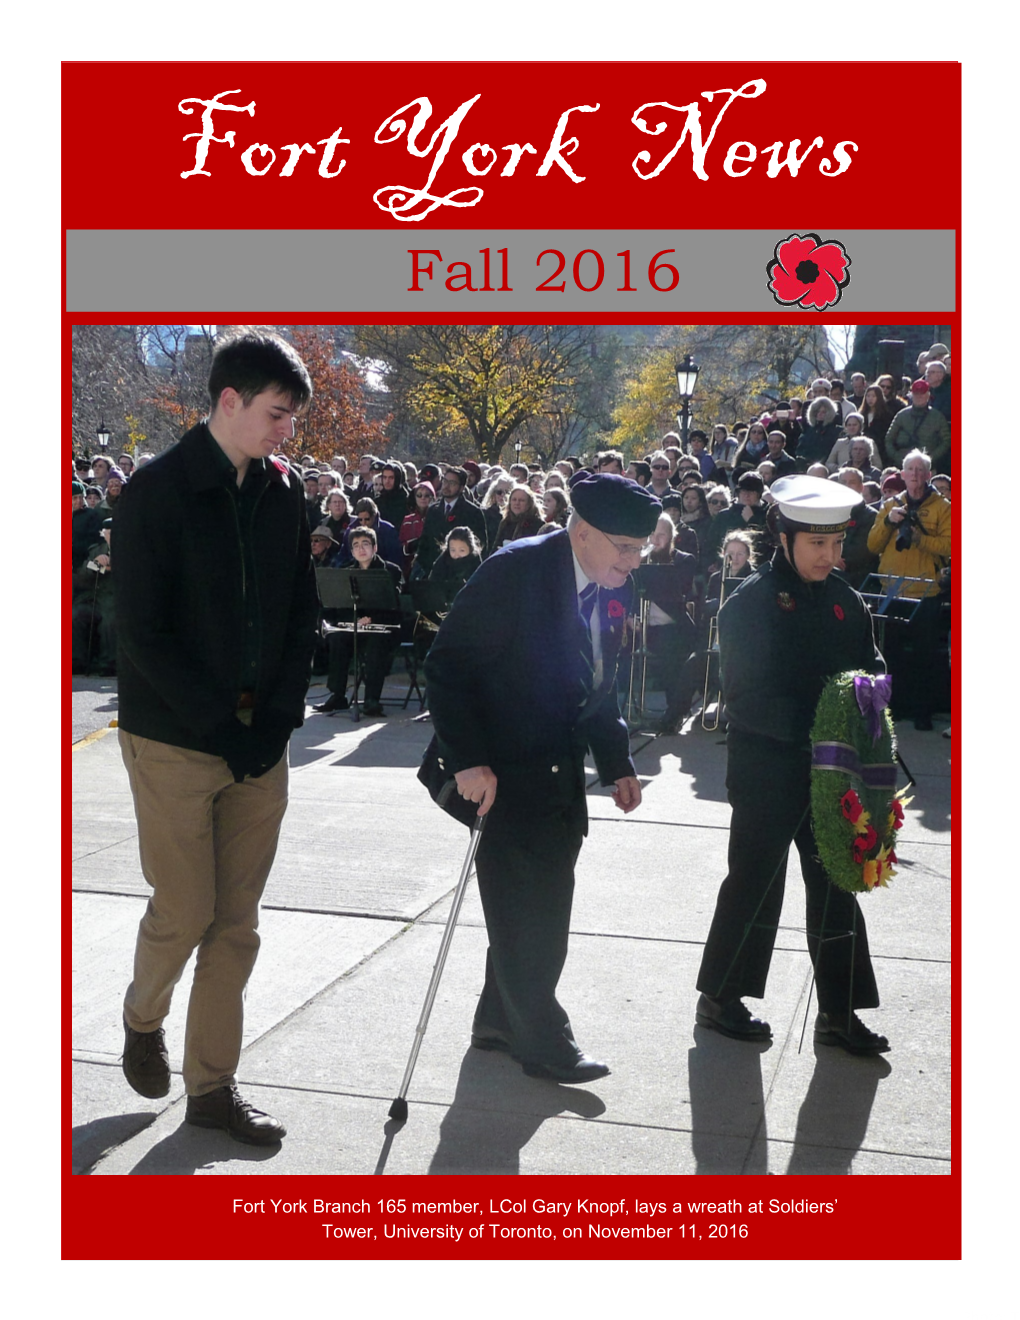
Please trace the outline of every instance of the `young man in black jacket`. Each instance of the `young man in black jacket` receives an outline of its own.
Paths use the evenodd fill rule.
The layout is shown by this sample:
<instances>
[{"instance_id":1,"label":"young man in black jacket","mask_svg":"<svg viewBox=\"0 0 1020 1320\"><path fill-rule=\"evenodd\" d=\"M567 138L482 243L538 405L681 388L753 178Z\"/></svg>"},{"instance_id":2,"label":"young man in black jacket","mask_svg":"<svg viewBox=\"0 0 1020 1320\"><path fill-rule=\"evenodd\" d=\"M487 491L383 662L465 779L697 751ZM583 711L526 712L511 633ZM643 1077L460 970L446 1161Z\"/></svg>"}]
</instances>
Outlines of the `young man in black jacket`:
<instances>
[{"instance_id":1,"label":"young man in black jacket","mask_svg":"<svg viewBox=\"0 0 1020 1320\"><path fill-rule=\"evenodd\" d=\"M242 1037L244 991L258 952L258 904L274 857L287 799L287 744L303 718L318 609L302 477L273 451L293 434L294 416L312 397L309 375L293 348L274 336L245 332L216 349L210 375L211 413L173 447L139 470L124 493L118 519L117 599L120 744L135 803L142 869L154 892L138 929L133 978L124 1001L124 1075L138 1093L153 1098L167 1094L171 1077L162 1024L187 959L198 948L184 1042L183 1076L188 1097L186 1122L221 1129L250 1144L275 1144L286 1134L281 1123L242 1100L234 1084Z\"/></svg>"}]
</instances>

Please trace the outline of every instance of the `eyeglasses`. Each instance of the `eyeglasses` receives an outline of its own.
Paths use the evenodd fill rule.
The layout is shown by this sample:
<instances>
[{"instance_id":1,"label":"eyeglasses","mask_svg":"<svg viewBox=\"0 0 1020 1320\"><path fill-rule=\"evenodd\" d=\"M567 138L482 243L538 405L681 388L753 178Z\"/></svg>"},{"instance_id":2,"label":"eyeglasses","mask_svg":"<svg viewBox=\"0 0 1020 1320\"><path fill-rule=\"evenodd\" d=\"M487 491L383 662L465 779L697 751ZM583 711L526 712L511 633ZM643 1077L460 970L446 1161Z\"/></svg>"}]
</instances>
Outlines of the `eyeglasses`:
<instances>
[{"instance_id":1,"label":"eyeglasses","mask_svg":"<svg viewBox=\"0 0 1020 1320\"><path fill-rule=\"evenodd\" d=\"M726 505L726 500L719 498L709 498L706 502L710 505Z\"/></svg>"},{"instance_id":2,"label":"eyeglasses","mask_svg":"<svg viewBox=\"0 0 1020 1320\"><path fill-rule=\"evenodd\" d=\"M652 471L669 471L669 465L667 464L650 464Z\"/></svg>"},{"instance_id":3,"label":"eyeglasses","mask_svg":"<svg viewBox=\"0 0 1020 1320\"><path fill-rule=\"evenodd\" d=\"M596 528L599 532L613 547L621 558L627 558L638 561L649 547L648 541L640 545L622 544L613 540L607 534Z\"/></svg>"}]
</instances>

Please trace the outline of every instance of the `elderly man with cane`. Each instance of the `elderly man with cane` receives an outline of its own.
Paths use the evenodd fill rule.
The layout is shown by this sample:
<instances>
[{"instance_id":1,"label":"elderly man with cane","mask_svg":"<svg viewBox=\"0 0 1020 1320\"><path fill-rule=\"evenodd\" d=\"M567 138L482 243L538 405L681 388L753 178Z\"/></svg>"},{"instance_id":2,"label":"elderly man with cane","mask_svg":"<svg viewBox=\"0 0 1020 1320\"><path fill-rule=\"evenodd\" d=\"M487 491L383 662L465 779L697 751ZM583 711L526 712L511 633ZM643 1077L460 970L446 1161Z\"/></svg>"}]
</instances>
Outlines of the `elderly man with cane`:
<instances>
[{"instance_id":1,"label":"elderly man with cane","mask_svg":"<svg viewBox=\"0 0 1020 1320\"><path fill-rule=\"evenodd\" d=\"M576 858L587 829L584 759L590 747L602 784L611 786L619 810L632 812L642 800L614 682L626 610L620 595L655 526L662 505L647 490L619 475L599 474L577 481L572 488L573 513L565 530L512 543L486 561L460 592L430 651L425 670L439 757L461 792L487 819L477 850L477 874L489 941L484 986L475 1013L471 1042L476 1048L509 1053L530 1076L566 1083L586 1083L606 1075L610 1068L581 1051L555 991L566 957Z\"/></svg>"}]
</instances>

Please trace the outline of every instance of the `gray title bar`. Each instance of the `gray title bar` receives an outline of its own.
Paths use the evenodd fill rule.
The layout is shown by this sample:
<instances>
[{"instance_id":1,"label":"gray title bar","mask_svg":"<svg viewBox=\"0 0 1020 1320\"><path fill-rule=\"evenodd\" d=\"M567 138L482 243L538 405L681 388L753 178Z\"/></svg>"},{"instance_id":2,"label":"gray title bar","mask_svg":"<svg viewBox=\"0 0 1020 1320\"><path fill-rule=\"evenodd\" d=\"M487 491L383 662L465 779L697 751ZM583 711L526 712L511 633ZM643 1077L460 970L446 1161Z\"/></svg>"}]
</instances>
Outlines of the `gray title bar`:
<instances>
[{"instance_id":1,"label":"gray title bar","mask_svg":"<svg viewBox=\"0 0 1020 1320\"><path fill-rule=\"evenodd\" d=\"M410 227L399 232L372 230L71 230L67 232L67 311L72 313L205 312L381 313L516 314L657 313L675 317L687 312L816 314L795 304L783 309L768 289L767 267L787 233L767 230L420 230ZM850 278L834 314L955 312L955 234L950 230L847 230L818 236L841 241L851 261Z\"/></svg>"}]
</instances>

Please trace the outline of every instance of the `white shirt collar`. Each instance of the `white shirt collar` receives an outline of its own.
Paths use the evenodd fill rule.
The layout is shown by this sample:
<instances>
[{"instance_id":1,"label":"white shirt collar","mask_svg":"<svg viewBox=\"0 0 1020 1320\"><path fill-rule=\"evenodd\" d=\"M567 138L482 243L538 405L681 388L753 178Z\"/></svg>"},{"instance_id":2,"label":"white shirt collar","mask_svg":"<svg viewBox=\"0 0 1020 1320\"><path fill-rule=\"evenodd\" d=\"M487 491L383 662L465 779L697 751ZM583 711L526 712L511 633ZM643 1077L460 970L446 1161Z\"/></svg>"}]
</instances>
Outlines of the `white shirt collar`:
<instances>
[{"instance_id":1,"label":"white shirt collar","mask_svg":"<svg viewBox=\"0 0 1020 1320\"><path fill-rule=\"evenodd\" d=\"M572 553L575 577L575 587L578 597L592 581L584 572L572 547Z\"/></svg>"}]
</instances>

